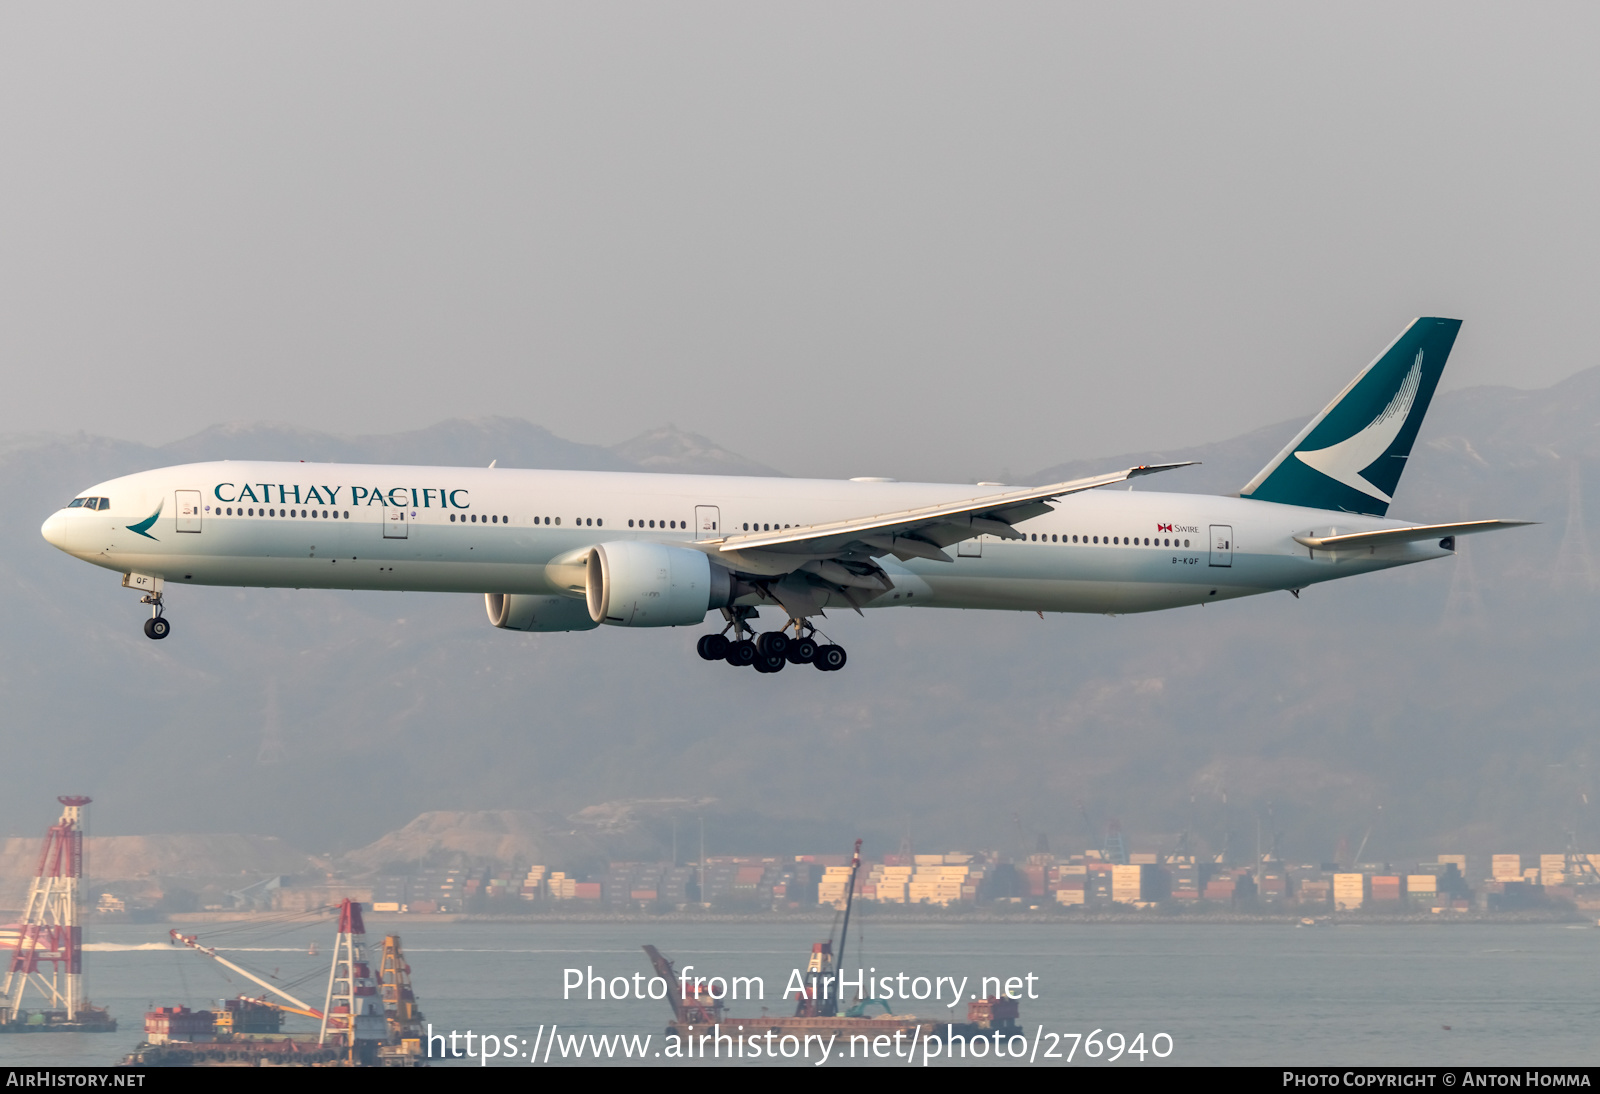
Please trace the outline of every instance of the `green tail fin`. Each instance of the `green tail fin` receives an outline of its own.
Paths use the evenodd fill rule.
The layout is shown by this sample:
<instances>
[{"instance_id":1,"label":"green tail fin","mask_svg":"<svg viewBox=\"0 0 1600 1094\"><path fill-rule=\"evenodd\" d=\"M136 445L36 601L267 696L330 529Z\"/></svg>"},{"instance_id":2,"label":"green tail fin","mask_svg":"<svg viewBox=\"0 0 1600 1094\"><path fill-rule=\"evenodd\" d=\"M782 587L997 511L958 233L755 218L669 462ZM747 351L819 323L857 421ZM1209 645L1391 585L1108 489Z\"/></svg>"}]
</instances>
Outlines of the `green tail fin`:
<instances>
[{"instance_id":1,"label":"green tail fin","mask_svg":"<svg viewBox=\"0 0 1600 1094\"><path fill-rule=\"evenodd\" d=\"M1385 515L1462 322L1444 318L1418 318L1241 490L1241 496L1287 504L1381 516Z\"/></svg>"}]
</instances>

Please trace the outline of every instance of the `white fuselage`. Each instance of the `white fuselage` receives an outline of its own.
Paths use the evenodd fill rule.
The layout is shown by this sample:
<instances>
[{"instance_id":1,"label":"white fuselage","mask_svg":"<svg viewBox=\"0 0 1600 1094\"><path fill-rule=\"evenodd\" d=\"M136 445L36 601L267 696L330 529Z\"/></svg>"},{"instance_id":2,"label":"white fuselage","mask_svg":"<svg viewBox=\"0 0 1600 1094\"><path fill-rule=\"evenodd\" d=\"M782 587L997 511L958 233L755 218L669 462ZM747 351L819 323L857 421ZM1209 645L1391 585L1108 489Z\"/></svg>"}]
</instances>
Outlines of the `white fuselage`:
<instances>
[{"instance_id":1,"label":"white fuselage","mask_svg":"<svg viewBox=\"0 0 1600 1094\"><path fill-rule=\"evenodd\" d=\"M717 539L749 529L811 525L979 496L986 491L969 485L443 467L247 462L217 462L170 467L116 478L84 491L83 497L107 498L106 508L64 508L46 520L43 536L65 552L108 569L162 579L168 584L567 595L545 568L552 559L587 546L619 540L642 540L696 548L718 559ZM1401 527L1404 522L1229 497L1136 491L1115 487L1062 497L1053 512L1018 523L1022 542L984 536L949 548L955 562L880 560L895 586L869 605L1098 613L1149 611L1285 589L1451 554L1434 540L1340 552L1310 551L1292 537Z\"/></svg>"}]
</instances>

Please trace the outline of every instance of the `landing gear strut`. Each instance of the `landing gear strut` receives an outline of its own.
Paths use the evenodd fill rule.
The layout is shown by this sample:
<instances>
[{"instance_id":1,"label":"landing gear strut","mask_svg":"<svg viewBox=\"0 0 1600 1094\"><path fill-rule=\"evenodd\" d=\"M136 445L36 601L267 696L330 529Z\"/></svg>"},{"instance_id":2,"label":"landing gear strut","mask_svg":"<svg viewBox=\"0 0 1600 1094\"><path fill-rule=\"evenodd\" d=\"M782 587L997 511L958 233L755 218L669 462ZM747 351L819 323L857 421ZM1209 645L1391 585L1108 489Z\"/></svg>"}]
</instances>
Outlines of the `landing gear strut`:
<instances>
[{"instance_id":1,"label":"landing gear strut","mask_svg":"<svg viewBox=\"0 0 1600 1094\"><path fill-rule=\"evenodd\" d=\"M721 633L701 636L697 644L697 652L702 659L709 661L722 660L739 667L749 666L764 674L779 672L788 664L811 664L821 671L835 671L843 667L847 659L844 649L838 645L818 643L813 625L807 619L794 619L782 629L757 635L748 622L758 614L750 607L722 608L727 624ZM792 637L785 632L792 626L794 633Z\"/></svg>"},{"instance_id":2,"label":"landing gear strut","mask_svg":"<svg viewBox=\"0 0 1600 1094\"><path fill-rule=\"evenodd\" d=\"M170 632L170 624L163 615L163 600L160 591L142 596L140 603L150 604L152 608L152 617L145 622L143 628L145 635L149 638L155 640L165 639Z\"/></svg>"}]
</instances>

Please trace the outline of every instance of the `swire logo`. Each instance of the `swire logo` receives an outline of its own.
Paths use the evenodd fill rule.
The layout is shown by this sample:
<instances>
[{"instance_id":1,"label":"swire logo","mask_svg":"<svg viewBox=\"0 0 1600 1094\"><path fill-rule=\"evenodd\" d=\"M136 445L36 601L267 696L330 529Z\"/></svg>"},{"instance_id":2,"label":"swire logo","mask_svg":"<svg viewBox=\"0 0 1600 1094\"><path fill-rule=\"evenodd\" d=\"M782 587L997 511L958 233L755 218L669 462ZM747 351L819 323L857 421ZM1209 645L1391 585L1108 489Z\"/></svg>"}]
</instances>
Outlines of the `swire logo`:
<instances>
[{"instance_id":1,"label":"swire logo","mask_svg":"<svg viewBox=\"0 0 1600 1094\"><path fill-rule=\"evenodd\" d=\"M1173 524L1161 524L1157 523L1157 531L1162 532L1169 533L1173 531Z\"/></svg>"}]
</instances>

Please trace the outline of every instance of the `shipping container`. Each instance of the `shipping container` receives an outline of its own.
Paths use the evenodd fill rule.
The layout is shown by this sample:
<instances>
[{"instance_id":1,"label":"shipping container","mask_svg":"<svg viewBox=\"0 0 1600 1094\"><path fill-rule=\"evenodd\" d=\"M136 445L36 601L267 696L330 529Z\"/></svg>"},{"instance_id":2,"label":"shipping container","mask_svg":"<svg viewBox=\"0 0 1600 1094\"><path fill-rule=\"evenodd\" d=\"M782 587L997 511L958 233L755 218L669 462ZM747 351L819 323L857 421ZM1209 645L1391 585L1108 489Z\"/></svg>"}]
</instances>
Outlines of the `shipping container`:
<instances>
[{"instance_id":1,"label":"shipping container","mask_svg":"<svg viewBox=\"0 0 1600 1094\"><path fill-rule=\"evenodd\" d=\"M1338 873L1333 875L1333 901L1336 908L1341 910L1361 908L1365 904L1368 892L1368 880L1367 875L1356 873Z\"/></svg>"}]
</instances>

